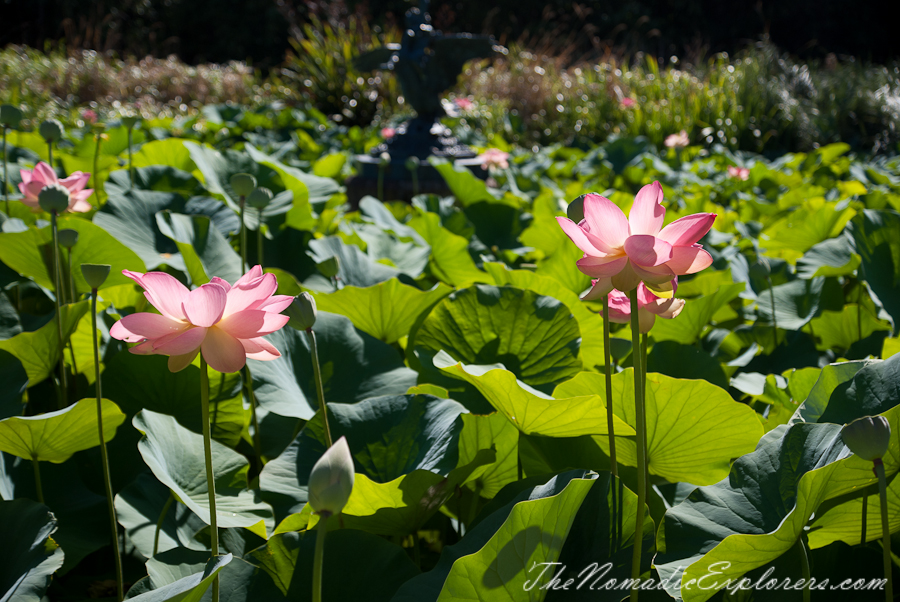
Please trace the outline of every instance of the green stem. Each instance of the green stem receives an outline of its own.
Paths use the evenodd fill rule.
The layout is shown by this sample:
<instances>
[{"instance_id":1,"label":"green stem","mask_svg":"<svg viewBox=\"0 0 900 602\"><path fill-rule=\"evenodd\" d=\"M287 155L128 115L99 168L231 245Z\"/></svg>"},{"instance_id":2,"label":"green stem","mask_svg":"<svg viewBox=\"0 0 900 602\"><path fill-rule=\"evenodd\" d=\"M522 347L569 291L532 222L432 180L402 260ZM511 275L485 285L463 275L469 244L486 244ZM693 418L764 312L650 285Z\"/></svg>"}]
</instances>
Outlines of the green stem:
<instances>
[{"instance_id":1,"label":"green stem","mask_svg":"<svg viewBox=\"0 0 900 602\"><path fill-rule=\"evenodd\" d=\"M207 364L205 358L201 355L201 404L206 474L210 509L210 521L211 551L213 557L218 556L218 538L215 485L211 451L211 433L209 407L209 382ZM213 579L212 592L212 602L219 602L219 578L217 574Z\"/></svg>"},{"instance_id":2,"label":"green stem","mask_svg":"<svg viewBox=\"0 0 900 602\"><path fill-rule=\"evenodd\" d=\"M170 495L165 503L158 519L155 532L153 550L152 555L155 556L158 552L158 546L161 529L170 508L174 500L174 496L170 489L169 491Z\"/></svg>"},{"instance_id":3,"label":"green stem","mask_svg":"<svg viewBox=\"0 0 900 602\"><path fill-rule=\"evenodd\" d=\"M317 396L320 409L322 413L325 431L326 443L326 447L330 448L332 444L332 437L328 420L327 405L325 401L324 392L317 349L317 346L315 334L311 327L306 331L309 338Z\"/></svg>"},{"instance_id":4,"label":"green stem","mask_svg":"<svg viewBox=\"0 0 900 602\"><path fill-rule=\"evenodd\" d=\"M97 133L95 136L96 143L95 152L93 160L93 173L91 174L93 181L93 186L99 204L101 195L101 191L98 182L99 174L98 170L100 151L101 153L102 134Z\"/></svg>"},{"instance_id":5,"label":"green stem","mask_svg":"<svg viewBox=\"0 0 900 602\"><path fill-rule=\"evenodd\" d=\"M61 409L66 405L67 387L67 379L65 367L64 351L65 347L63 336L63 331L61 309L62 305L61 301L62 293L60 271L61 270L60 261L58 239L57 211L51 211L51 219L53 246L55 289L57 316L57 324L59 347L59 356L60 386L58 398L58 408Z\"/></svg>"},{"instance_id":6,"label":"green stem","mask_svg":"<svg viewBox=\"0 0 900 602\"><path fill-rule=\"evenodd\" d=\"M4 175L3 184L3 188L5 203L5 211L7 216L10 216L9 199L8 195L9 193L8 185L7 148L7 127L3 126L3 169Z\"/></svg>"},{"instance_id":7,"label":"green stem","mask_svg":"<svg viewBox=\"0 0 900 602\"><path fill-rule=\"evenodd\" d=\"M773 283L771 279L771 276L767 275L767 279L769 286L768 290L770 298L772 309L773 335L774 345L776 349L778 345L777 328L777 320L775 316L775 300L773 288Z\"/></svg>"},{"instance_id":8,"label":"green stem","mask_svg":"<svg viewBox=\"0 0 900 602\"><path fill-rule=\"evenodd\" d=\"M128 165L130 181L130 185L133 190L134 187L134 172L133 168L132 147L132 128L129 128L127 132L128 154Z\"/></svg>"},{"instance_id":9,"label":"green stem","mask_svg":"<svg viewBox=\"0 0 900 602\"><path fill-rule=\"evenodd\" d=\"M91 309L93 344L93 353L95 365L95 380L97 405L98 427L104 483L108 505L111 531L115 556L115 563L117 579L117 593L119 602L124 599L124 586L122 564L118 544L118 533L115 507L110 475L108 455L103 426L102 401L102 388L97 329L97 289L93 287Z\"/></svg>"},{"instance_id":10,"label":"green stem","mask_svg":"<svg viewBox=\"0 0 900 602\"><path fill-rule=\"evenodd\" d=\"M241 195L240 200L240 249L242 265L242 273L247 273L246 245L246 228L244 220L245 220L245 197Z\"/></svg>"},{"instance_id":11,"label":"green stem","mask_svg":"<svg viewBox=\"0 0 900 602\"><path fill-rule=\"evenodd\" d=\"M53 164L53 145L51 140L47 140L48 148L48 166L55 171Z\"/></svg>"},{"instance_id":12,"label":"green stem","mask_svg":"<svg viewBox=\"0 0 900 602\"><path fill-rule=\"evenodd\" d=\"M810 602L811 592L811 574L809 560L807 550L803 540L805 536L802 532L797 541L798 546L800 551L801 569L804 581L803 594L803 602Z\"/></svg>"},{"instance_id":13,"label":"green stem","mask_svg":"<svg viewBox=\"0 0 900 602\"><path fill-rule=\"evenodd\" d=\"M69 302L73 303L76 301L74 279L72 271L72 250L70 247L67 251L67 267L69 286Z\"/></svg>"},{"instance_id":14,"label":"green stem","mask_svg":"<svg viewBox=\"0 0 900 602\"><path fill-rule=\"evenodd\" d=\"M254 429L253 440L254 449L260 471L262 470L263 462L263 458L261 448L261 439L260 428L257 415L255 397L253 387L252 376L249 367L245 363L244 370L244 381L247 389L251 413L251 423Z\"/></svg>"},{"instance_id":15,"label":"green stem","mask_svg":"<svg viewBox=\"0 0 900 602\"><path fill-rule=\"evenodd\" d=\"M609 296L605 294L602 298L603 312L603 327L605 362L605 376L607 417L609 440L610 456L610 472L614 477L618 477L615 443L613 406L612 395L612 373L610 343L610 326L608 316L608 304Z\"/></svg>"},{"instance_id":16,"label":"green stem","mask_svg":"<svg viewBox=\"0 0 900 602\"><path fill-rule=\"evenodd\" d=\"M886 601L891 602L893 598L892 562L890 550L890 530L888 518L887 501L887 483L885 471L881 458L874 460L874 469L879 481L879 490L883 544L883 557L885 577L887 579L886 594Z\"/></svg>"},{"instance_id":17,"label":"green stem","mask_svg":"<svg viewBox=\"0 0 900 602\"><path fill-rule=\"evenodd\" d=\"M41 504L45 504L42 488L39 466L39 462L36 457L32 457L34 473L36 492L38 500Z\"/></svg>"},{"instance_id":18,"label":"green stem","mask_svg":"<svg viewBox=\"0 0 900 602\"><path fill-rule=\"evenodd\" d=\"M646 502L647 466L645 451L646 447L645 412L643 394L643 375L640 327L639 323L637 289L629 291L631 311L631 321L633 353L636 429L636 449L638 469L637 480L637 505L631 576L633 585L631 592L631 602L637 602L639 593L638 582L641 572L641 560L644 514L643 510Z\"/></svg>"},{"instance_id":19,"label":"green stem","mask_svg":"<svg viewBox=\"0 0 900 602\"><path fill-rule=\"evenodd\" d=\"M263 243L262 224L260 221L260 225L257 231L257 263L262 269L263 265Z\"/></svg>"},{"instance_id":20,"label":"green stem","mask_svg":"<svg viewBox=\"0 0 900 602\"><path fill-rule=\"evenodd\" d=\"M865 545L867 541L867 514L868 496L864 494L862 501L862 517L861 536L860 545Z\"/></svg>"},{"instance_id":21,"label":"green stem","mask_svg":"<svg viewBox=\"0 0 900 602\"><path fill-rule=\"evenodd\" d=\"M328 515L324 513L320 515L320 519L318 524L314 557L312 589L312 598L313 602L322 602L322 579L325 537L327 532L326 523Z\"/></svg>"}]
</instances>

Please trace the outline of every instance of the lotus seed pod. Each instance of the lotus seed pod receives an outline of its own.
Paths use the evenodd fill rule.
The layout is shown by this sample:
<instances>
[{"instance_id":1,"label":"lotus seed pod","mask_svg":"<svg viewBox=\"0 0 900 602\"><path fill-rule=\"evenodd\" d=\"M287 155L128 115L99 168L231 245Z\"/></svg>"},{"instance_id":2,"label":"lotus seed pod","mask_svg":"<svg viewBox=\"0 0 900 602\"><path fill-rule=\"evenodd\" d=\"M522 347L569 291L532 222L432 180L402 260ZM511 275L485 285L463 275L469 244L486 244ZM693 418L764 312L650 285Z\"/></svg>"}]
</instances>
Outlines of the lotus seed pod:
<instances>
[{"instance_id":1,"label":"lotus seed pod","mask_svg":"<svg viewBox=\"0 0 900 602\"><path fill-rule=\"evenodd\" d=\"M304 292L294 298L292 304L288 307L287 312L290 318L289 324L293 327L299 330L310 330L314 325L317 318L317 309L315 299L308 292Z\"/></svg>"},{"instance_id":2,"label":"lotus seed pod","mask_svg":"<svg viewBox=\"0 0 900 602\"><path fill-rule=\"evenodd\" d=\"M60 245L68 249L70 249L76 245L78 241L79 234L77 230L69 229L62 229L58 231L58 238Z\"/></svg>"},{"instance_id":3,"label":"lotus seed pod","mask_svg":"<svg viewBox=\"0 0 900 602\"><path fill-rule=\"evenodd\" d=\"M99 289L108 277L111 267L109 264L82 264L81 268L83 276L88 285L93 289Z\"/></svg>"},{"instance_id":4,"label":"lotus seed pod","mask_svg":"<svg viewBox=\"0 0 900 602\"><path fill-rule=\"evenodd\" d=\"M337 256L333 256L317 264L317 267L321 274L328 278L332 278L336 277L340 269L340 263Z\"/></svg>"},{"instance_id":5,"label":"lotus seed pod","mask_svg":"<svg viewBox=\"0 0 900 602\"><path fill-rule=\"evenodd\" d=\"M231 186L237 196L246 198L255 188L257 184L255 177L249 174L243 173L239 173L231 176L230 181Z\"/></svg>"},{"instance_id":6,"label":"lotus seed pod","mask_svg":"<svg viewBox=\"0 0 900 602\"><path fill-rule=\"evenodd\" d=\"M0 107L0 126L7 128L16 128L19 124L22 118L22 113L16 106L5 104Z\"/></svg>"},{"instance_id":7,"label":"lotus seed pod","mask_svg":"<svg viewBox=\"0 0 900 602\"><path fill-rule=\"evenodd\" d=\"M39 133L42 138L49 142L54 142L59 140L62 138L64 131L62 124L58 121L54 119L50 119L41 123L39 127Z\"/></svg>"},{"instance_id":8,"label":"lotus seed pod","mask_svg":"<svg viewBox=\"0 0 900 602\"><path fill-rule=\"evenodd\" d=\"M852 452L864 460L872 461L882 458L889 448L891 432L890 424L884 416L867 416L855 420L843 427L841 434L843 441Z\"/></svg>"},{"instance_id":9,"label":"lotus seed pod","mask_svg":"<svg viewBox=\"0 0 900 602\"><path fill-rule=\"evenodd\" d=\"M584 220L584 195L578 197L569 204L566 211L568 218L577 224Z\"/></svg>"},{"instance_id":10,"label":"lotus seed pod","mask_svg":"<svg viewBox=\"0 0 900 602\"><path fill-rule=\"evenodd\" d=\"M414 171L418 169L421 163L417 156L410 156L405 163L406 168L410 171Z\"/></svg>"},{"instance_id":11,"label":"lotus seed pod","mask_svg":"<svg viewBox=\"0 0 900 602\"><path fill-rule=\"evenodd\" d=\"M385 167L389 165L391 161L391 157L389 153L385 152L382 152L379 157L379 167Z\"/></svg>"},{"instance_id":12,"label":"lotus seed pod","mask_svg":"<svg viewBox=\"0 0 900 602\"><path fill-rule=\"evenodd\" d=\"M122 125L128 129L128 130L132 130L137 124L140 121L140 117L133 115L125 115L127 116L122 116L121 121Z\"/></svg>"},{"instance_id":13,"label":"lotus seed pod","mask_svg":"<svg viewBox=\"0 0 900 602\"><path fill-rule=\"evenodd\" d=\"M70 200L70 195L68 189L59 184L52 184L42 188L38 195L38 201L40 208L49 213L55 212L60 214L68 208Z\"/></svg>"},{"instance_id":14,"label":"lotus seed pod","mask_svg":"<svg viewBox=\"0 0 900 602\"><path fill-rule=\"evenodd\" d=\"M267 188L261 187L260 188L256 188L246 197L246 201L249 206L259 209L264 209L270 203L273 198L273 192Z\"/></svg>"},{"instance_id":15,"label":"lotus seed pod","mask_svg":"<svg viewBox=\"0 0 900 602\"><path fill-rule=\"evenodd\" d=\"M354 481L354 463L346 439L342 435L323 455L313 467L308 480L308 500L315 513L326 517L338 514L342 511L350 497Z\"/></svg>"}]
</instances>

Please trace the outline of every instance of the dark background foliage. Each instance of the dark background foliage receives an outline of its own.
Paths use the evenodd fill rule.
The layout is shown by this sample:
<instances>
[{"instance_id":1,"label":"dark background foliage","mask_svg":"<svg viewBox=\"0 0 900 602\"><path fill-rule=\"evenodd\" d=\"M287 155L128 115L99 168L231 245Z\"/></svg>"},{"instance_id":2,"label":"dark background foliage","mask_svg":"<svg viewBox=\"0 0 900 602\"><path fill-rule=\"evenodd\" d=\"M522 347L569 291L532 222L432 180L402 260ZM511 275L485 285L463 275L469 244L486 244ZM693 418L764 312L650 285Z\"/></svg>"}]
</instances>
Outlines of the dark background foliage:
<instances>
[{"instance_id":1,"label":"dark background foliage","mask_svg":"<svg viewBox=\"0 0 900 602\"><path fill-rule=\"evenodd\" d=\"M588 2L557 0L498 0L490 2L434 0L431 9L435 25L444 31L488 32L504 42L522 39L536 41L578 59L612 52L629 55L641 51L664 59L673 54L693 60L718 51L734 52L765 36L778 47L805 59L824 58L830 53L851 55L878 63L897 57L900 43L893 29L896 22L896 5L893 16L884 0L862 0L850 3L843 0L640 0ZM176 56L189 63L247 60L264 69L281 63L289 46L288 35L315 14L326 20L339 20L352 13L368 17L371 23L387 27L402 23L403 13L414 3L403 0L342 0L338 2L297 0L0 0L0 47L13 43L40 48L62 39L69 47L116 51L122 55Z\"/></svg>"}]
</instances>

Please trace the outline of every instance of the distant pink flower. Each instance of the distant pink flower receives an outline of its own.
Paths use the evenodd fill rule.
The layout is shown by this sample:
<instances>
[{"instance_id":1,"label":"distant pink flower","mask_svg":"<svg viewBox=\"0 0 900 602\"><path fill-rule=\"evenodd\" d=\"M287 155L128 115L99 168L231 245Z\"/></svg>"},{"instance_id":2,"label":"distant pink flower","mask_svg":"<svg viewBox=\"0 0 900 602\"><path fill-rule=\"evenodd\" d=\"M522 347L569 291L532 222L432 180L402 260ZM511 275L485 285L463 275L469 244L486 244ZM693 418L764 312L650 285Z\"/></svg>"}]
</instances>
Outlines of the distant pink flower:
<instances>
[{"instance_id":1,"label":"distant pink flower","mask_svg":"<svg viewBox=\"0 0 900 602\"><path fill-rule=\"evenodd\" d=\"M509 153L500 150L495 148L490 148L480 155L482 163L482 169L488 169L492 167L502 169L507 169L509 165L508 161Z\"/></svg>"},{"instance_id":2,"label":"distant pink flower","mask_svg":"<svg viewBox=\"0 0 900 602\"><path fill-rule=\"evenodd\" d=\"M664 145L669 148L682 148L687 147L690 143L690 139L685 129L680 132L681 133L669 135L664 141Z\"/></svg>"},{"instance_id":3,"label":"distant pink flower","mask_svg":"<svg viewBox=\"0 0 900 602\"><path fill-rule=\"evenodd\" d=\"M464 97L454 98L454 102L458 108L464 111L471 110L474 106L474 102Z\"/></svg>"},{"instance_id":4,"label":"distant pink flower","mask_svg":"<svg viewBox=\"0 0 900 602\"><path fill-rule=\"evenodd\" d=\"M393 138L396 134L396 130L393 128L388 127L381 129L380 134L384 139L388 139Z\"/></svg>"},{"instance_id":5,"label":"distant pink flower","mask_svg":"<svg viewBox=\"0 0 900 602\"><path fill-rule=\"evenodd\" d=\"M732 166L727 166L727 172L728 176L737 179L744 181L749 180L749 169L745 168Z\"/></svg>"},{"instance_id":6,"label":"distant pink flower","mask_svg":"<svg viewBox=\"0 0 900 602\"><path fill-rule=\"evenodd\" d=\"M712 257L697 242L708 232L717 215L710 213L693 214L676 220L664 228L665 209L661 204L663 192L659 182L642 187L636 196L628 219L618 206L602 196L592 193L584 197L584 220L577 224L565 217L556 218L565 233L585 254L577 263L578 269L587 275L597 279L590 293L595 298L617 289L623 292L631 291L642 281L656 286L656 290L664 290L675 276L696 273L712 264Z\"/></svg>"},{"instance_id":7,"label":"distant pink flower","mask_svg":"<svg viewBox=\"0 0 900 602\"><path fill-rule=\"evenodd\" d=\"M98 118L98 114L94 111L90 109L87 109L82 112L81 116L84 121L89 124L93 124L97 122Z\"/></svg>"},{"instance_id":8,"label":"distant pink flower","mask_svg":"<svg viewBox=\"0 0 900 602\"><path fill-rule=\"evenodd\" d=\"M139 273L123 270L124 274L145 289L145 297L160 313L135 313L124 317L110 328L110 335L117 339L139 344L129 349L130 353L167 355L169 371L177 372L188 366L200 351L211 368L223 373L237 372L245 365L246 359L273 360L280 356L278 350L262 337L282 328L290 319L281 313L293 300L291 296L273 295L278 286L274 274L264 274L259 266L255 266L232 286L218 276L191 292L171 275L161 272Z\"/></svg>"},{"instance_id":9,"label":"distant pink flower","mask_svg":"<svg viewBox=\"0 0 900 602\"><path fill-rule=\"evenodd\" d=\"M671 319L680 314L685 304L685 300L674 298L660 298L653 294L642 282L637 288L638 314L640 332L645 333L651 329L657 316L662 318ZM609 292L609 321L619 323L629 323L631 318L631 307L628 295L617 290ZM585 296L584 300L590 300L601 297L600 295L592 296L593 291ZM677 285L677 280L672 280L673 296Z\"/></svg>"},{"instance_id":10,"label":"distant pink flower","mask_svg":"<svg viewBox=\"0 0 900 602\"><path fill-rule=\"evenodd\" d=\"M623 97L620 103L622 107L628 109L636 105L636 101L633 98L629 97Z\"/></svg>"},{"instance_id":11,"label":"distant pink flower","mask_svg":"<svg viewBox=\"0 0 900 602\"><path fill-rule=\"evenodd\" d=\"M84 189L90 178L90 174L77 171L61 181L48 163L39 162L33 170L20 170L21 182L18 187L23 196L22 202L36 213L41 211L38 201L38 196L41 190L48 185L59 184L63 186L69 191L70 197L68 211L81 213L90 211L91 205L85 200L93 194L93 189Z\"/></svg>"}]
</instances>

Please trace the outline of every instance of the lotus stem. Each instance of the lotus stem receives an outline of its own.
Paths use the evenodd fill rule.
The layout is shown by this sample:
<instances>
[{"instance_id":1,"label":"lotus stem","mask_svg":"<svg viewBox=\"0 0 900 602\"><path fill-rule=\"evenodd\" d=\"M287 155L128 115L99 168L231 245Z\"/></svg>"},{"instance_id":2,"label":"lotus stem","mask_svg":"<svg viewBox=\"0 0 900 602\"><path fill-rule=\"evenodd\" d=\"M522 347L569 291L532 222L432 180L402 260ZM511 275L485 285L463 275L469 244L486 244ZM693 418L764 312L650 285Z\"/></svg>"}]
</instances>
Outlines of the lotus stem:
<instances>
[{"instance_id":1,"label":"lotus stem","mask_svg":"<svg viewBox=\"0 0 900 602\"><path fill-rule=\"evenodd\" d=\"M327 531L326 524L329 514L323 512L320 517L317 527L316 543L315 547L312 584L312 602L322 602L322 581L325 539Z\"/></svg>"},{"instance_id":2,"label":"lotus stem","mask_svg":"<svg viewBox=\"0 0 900 602\"><path fill-rule=\"evenodd\" d=\"M210 511L211 552L213 557L218 556L218 539L215 486L211 450L211 434L209 404L209 381L207 363L201 353L200 377L201 393L201 404L206 474L208 490ZM215 575L212 586L212 602L219 602L219 576Z\"/></svg>"},{"instance_id":3,"label":"lotus stem","mask_svg":"<svg viewBox=\"0 0 900 602\"><path fill-rule=\"evenodd\" d=\"M322 411L326 442L326 448L332 447L332 437L328 420L327 405L325 399L317 348L316 337L311 327L306 330L310 342L310 346L317 396L320 410Z\"/></svg>"},{"instance_id":4,"label":"lotus stem","mask_svg":"<svg viewBox=\"0 0 900 602\"><path fill-rule=\"evenodd\" d=\"M115 507L110 475L108 455L104 434L102 410L102 389L97 328L97 299L98 293L97 288L92 288L92 301L91 306L93 350L95 369L98 428L104 483L108 505L111 531L115 556L115 562L117 581L117 594L119 602L124 599L124 587L122 563L118 543L118 532Z\"/></svg>"},{"instance_id":5,"label":"lotus stem","mask_svg":"<svg viewBox=\"0 0 900 602\"><path fill-rule=\"evenodd\" d=\"M74 281L74 277L72 271L72 250L70 247L67 251L67 270L68 274L69 294L69 302L74 303L76 299L76 295Z\"/></svg>"},{"instance_id":6,"label":"lotus stem","mask_svg":"<svg viewBox=\"0 0 900 602\"><path fill-rule=\"evenodd\" d=\"M646 501L647 475L645 416L643 389L643 360L641 350L641 338L638 311L637 287L629 292L631 311L632 347L633 353L636 428L636 450L638 470L637 481L637 503L631 577L632 581L631 602L638 602L639 586L638 582L641 572L641 552L643 535L644 507Z\"/></svg>"},{"instance_id":7,"label":"lotus stem","mask_svg":"<svg viewBox=\"0 0 900 602\"><path fill-rule=\"evenodd\" d=\"M892 562L890 548L891 544L887 505L887 482L883 461L879 458L874 461L874 470L878 478L882 528L883 548L883 558L885 577L887 581L885 593L887 602L892 602L893 596Z\"/></svg>"},{"instance_id":8,"label":"lotus stem","mask_svg":"<svg viewBox=\"0 0 900 602\"><path fill-rule=\"evenodd\" d=\"M862 501L862 515L861 536L860 545L865 545L867 541L867 514L868 496L864 494Z\"/></svg>"},{"instance_id":9,"label":"lotus stem","mask_svg":"<svg viewBox=\"0 0 900 602\"><path fill-rule=\"evenodd\" d=\"M608 316L608 308L609 294L602 296L602 307L605 365L606 403L610 454L610 472L614 477L618 477L615 443L613 406L612 393L612 373L610 343L610 326Z\"/></svg>"},{"instance_id":10,"label":"lotus stem","mask_svg":"<svg viewBox=\"0 0 900 602\"><path fill-rule=\"evenodd\" d=\"M48 164L51 169L55 170L53 163L53 145L52 140L47 140L48 148Z\"/></svg>"},{"instance_id":11,"label":"lotus stem","mask_svg":"<svg viewBox=\"0 0 900 602\"><path fill-rule=\"evenodd\" d=\"M93 181L93 186L95 190L95 194L97 195L98 203L100 202L101 192L98 180L99 176L98 170L102 139L102 133L96 133L95 136L96 143L93 161L93 173L91 174Z\"/></svg>"},{"instance_id":12,"label":"lotus stem","mask_svg":"<svg viewBox=\"0 0 900 602\"><path fill-rule=\"evenodd\" d=\"M134 171L133 167L132 146L132 134L133 128L128 128L127 131L128 157L128 165L130 182L130 186L133 190L134 186Z\"/></svg>"},{"instance_id":13,"label":"lotus stem","mask_svg":"<svg viewBox=\"0 0 900 602\"><path fill-rule=\"evenodd\" d=\"M800 552L801 568L804 582L803 591L803 602L810 602L811 592L811 573L808 555L804 539L805 535L802 532L797 542Z\"/></svg>"},{"instance_id":14,"label":"lotus stem","mask_svg":"<svg viewBox=\"0 0 900 602\"><path fill-rule=\"evenodd\" d=\"M767 279L769 286L768 293L769 291L770 300L772 308L773 338L774 342L774 348L777 348L778 344L777 329L777 321L775 313L775 300L773 288L773 282L770 275L767 274Z\"/></svg>"},{"instance_id":15,"label":"lotus stem","mask_svg":"<svg viewBox=\"0 0 900 602\"><path fill-rule=\"evenodd\" d=\"M240 200L240 246L242 273L247 273L246 245L246 237L245 214L245 196L241 195Z\"/></svg>"},{"instance_id":16,"label":"lotus stem","mask_svg":"<svg viewBox=\"0 0 900 602\"><path fill-rule=\"evenodd\" d=\"M9 199L8 177L7 156L7 127L3 126L3 171L4 175L3 180L3 188L5 204L5 211L7 216L10 216Z\"/></svg>"},{"instance_id":17,"label":"lotus stem","mask_svg":"<svg viewBox=\"0 0 900 602\"><path fill-rule=\"evenodd\" d=\"M253 387L252 376L248 365L245 364L243 373L249 399L251 414L251 423L254 429L253 440L254 449L258 462L258 466L261 472L263 465L263 458L261 448L261 436L259 423L257 415L255 397Z\"/></svg>"},{"instance_id":18,"label":"lotus stem","mask_svg":"<svg viewBox=\"0 0 900 602\"><path fill-rule=\"evenodd\" d=\"M257 263L262 269L263 265L263 242L262 225L261 221L259 227L257 231Z\"/></svg>"},{"instance_id":19,"label":"lotus stem","mask_svg":"<svg viewBox=\"0 0 900 602\"><path fill-rule=\"evenodd\" d=\"M174 500L174 496L169 489L169 495L164 505L157 522L156 526L152 556L155 556L158 552L158 546L161 529L170 508Z\"/></svg>"},{"instance_id":20,"label":"lotus stem","mask_svg":"<svg viewBox=\"0 0 900 602\"><path fill-rule=\"evenodd\" d=\"M65 367L64 351L65 347L63 336L63 331L61 309L62 305L61 300L62 294L60 270L61 270L58 237L57 211L51 211L51 223L53 247L55 286L55 290L57 317L57 324L59 347L59 355L60 387L58 393L58 408L61 409L66 405L67 387L67 379Z\"/></svg>"},{"instance_id":21,"label":"lotus stem","mask_svg":"<svg viewBox=\"0 0 900 602\"><path fill-rule=\"evenodd\" d=\"M36 493L38 500L41 504L45 504L42 488L39 466L39 462L36 457L32 457L33 468L35 481Z\"/></svg>"}]
</instances>

